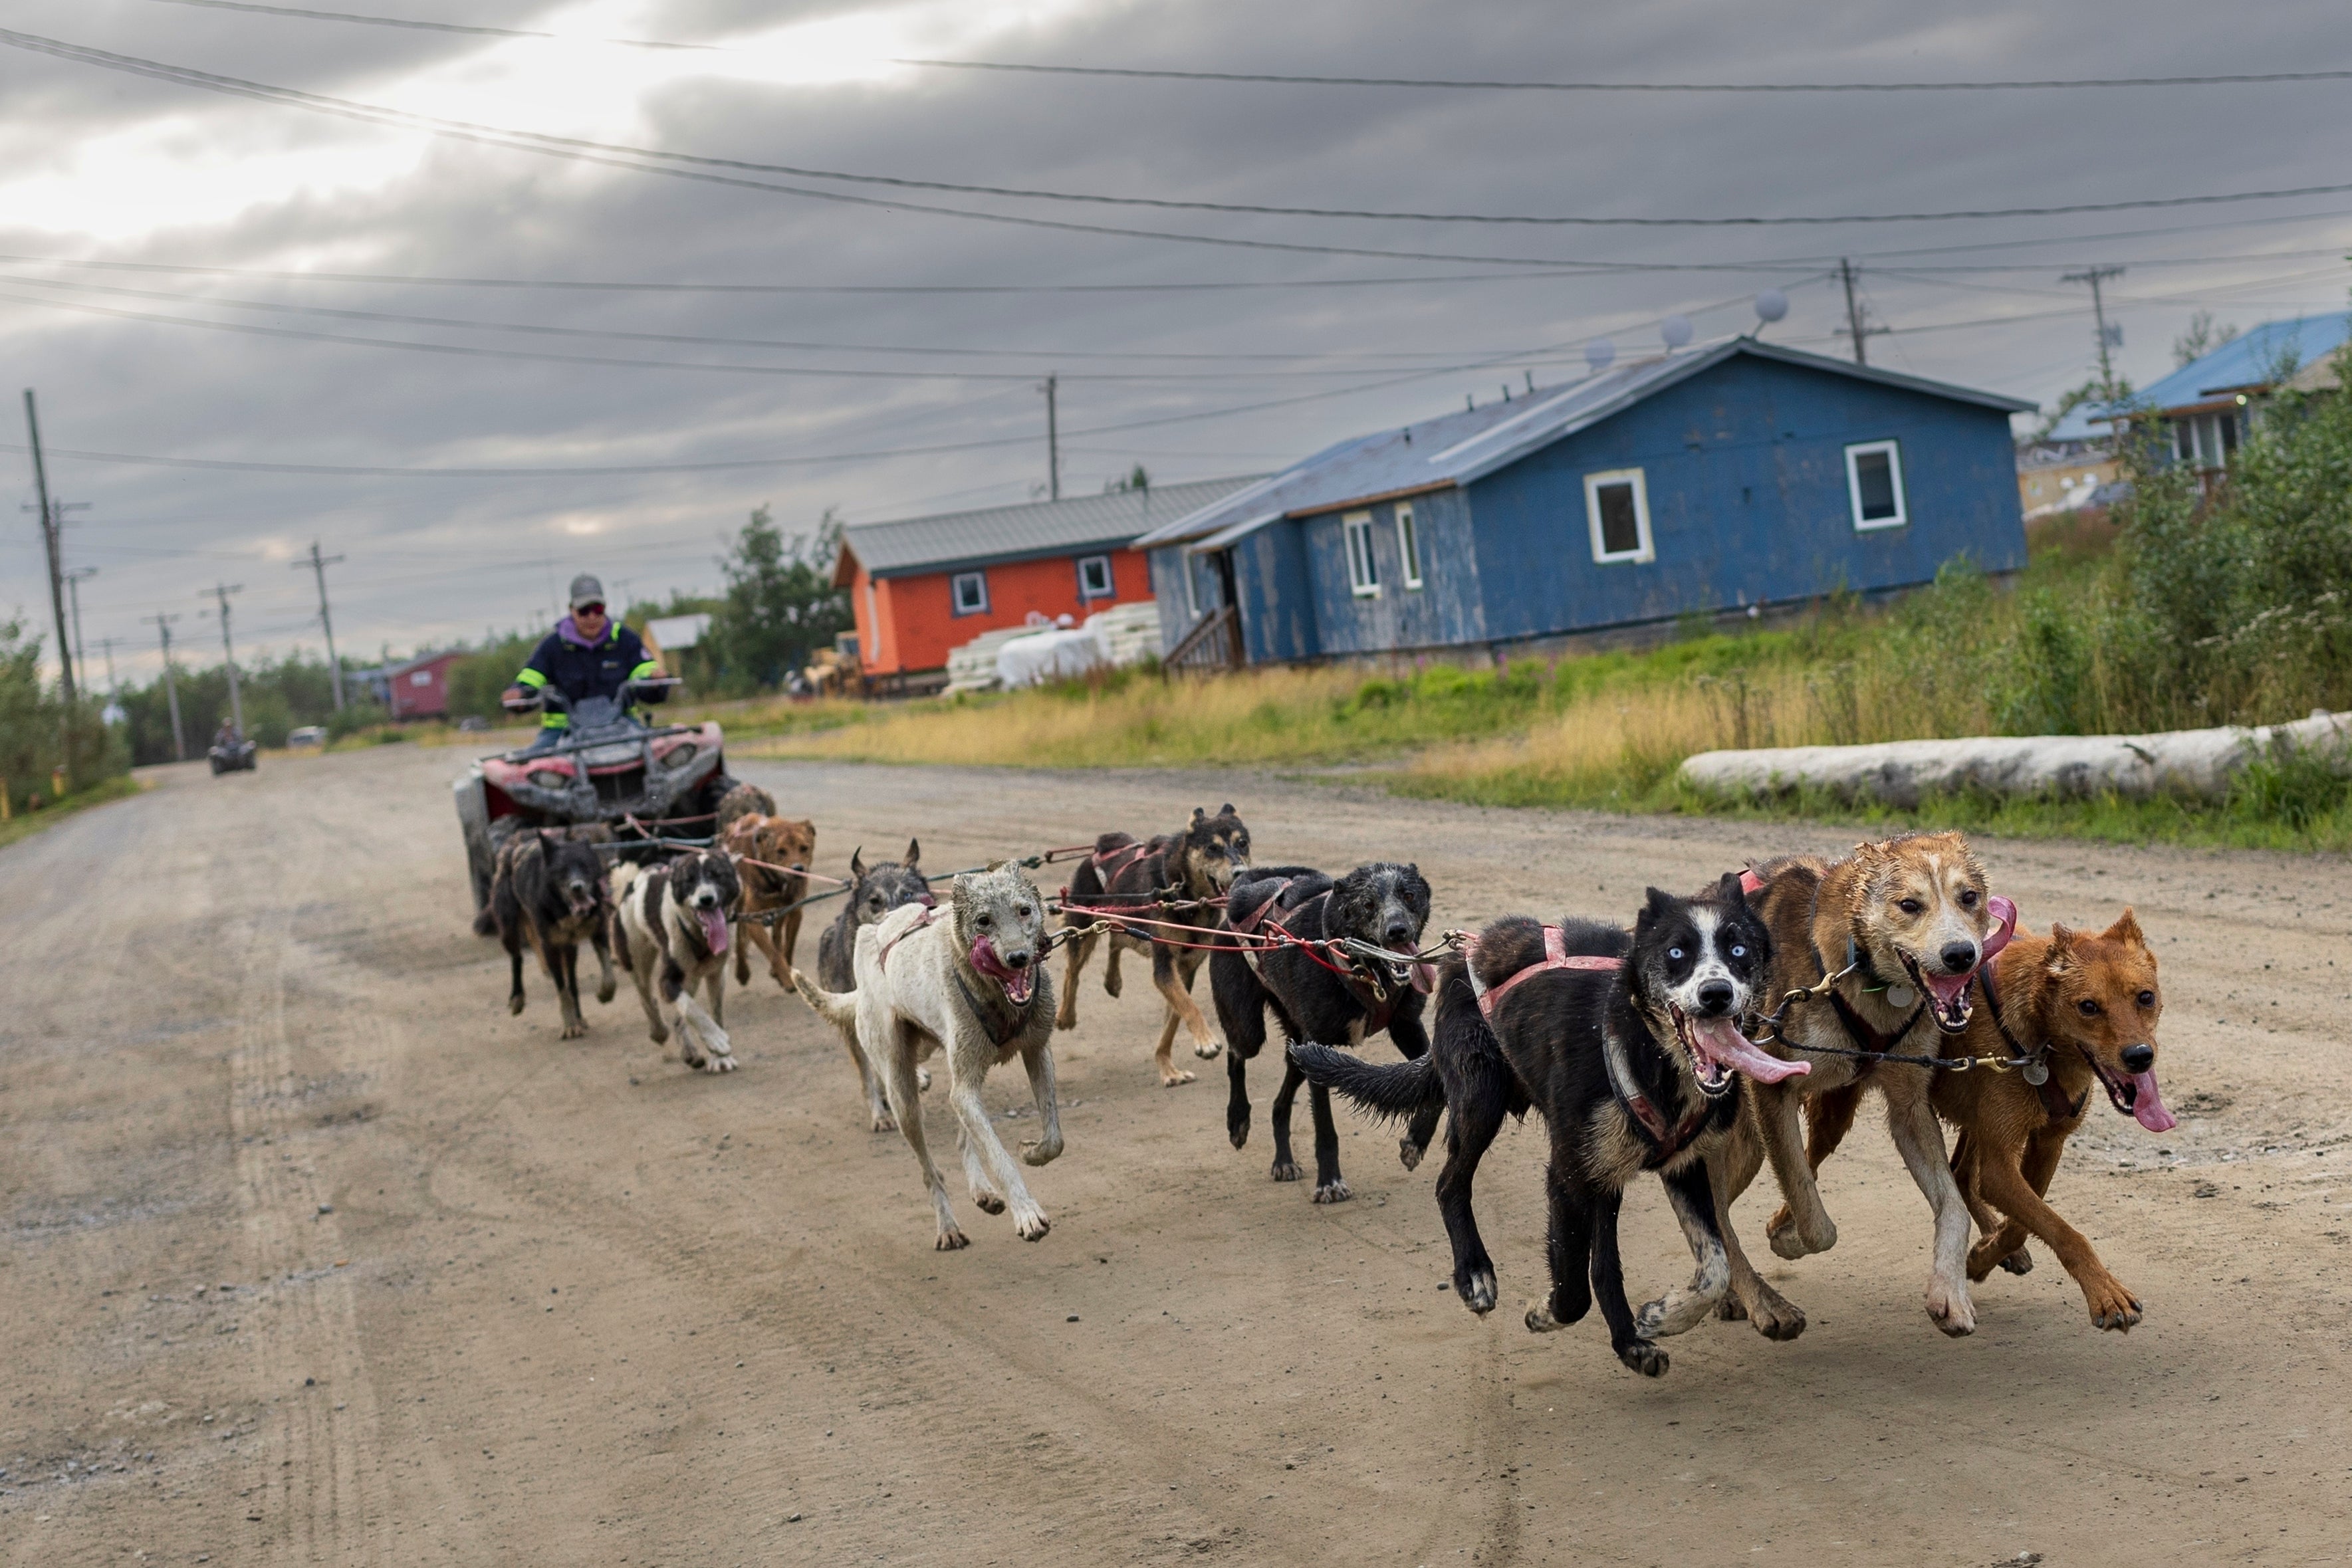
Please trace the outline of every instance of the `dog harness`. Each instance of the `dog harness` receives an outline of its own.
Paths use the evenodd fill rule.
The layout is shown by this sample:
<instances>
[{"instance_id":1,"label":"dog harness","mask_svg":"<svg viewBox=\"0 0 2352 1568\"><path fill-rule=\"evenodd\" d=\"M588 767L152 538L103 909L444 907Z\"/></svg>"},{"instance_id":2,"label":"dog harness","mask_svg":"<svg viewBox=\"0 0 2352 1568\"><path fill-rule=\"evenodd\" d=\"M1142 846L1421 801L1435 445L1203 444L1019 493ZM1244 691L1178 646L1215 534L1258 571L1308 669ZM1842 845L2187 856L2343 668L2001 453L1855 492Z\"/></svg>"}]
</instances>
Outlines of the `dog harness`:
<instances>
[{"instance_id":1,"label":"dog harness","mask_svg":"<svg viewBox=\"0 0 2352 1568\"><path fill-rule=\"evenodd\" d=\"M2085 1084L2081 1097L2070 1103L2049 1069L2043 1051L2028 1051L2014 1036L2002 1015L1996 991L1995 964L1990 958L1979 968L1976 977L2001 1038L2016 1057L2030 1061L2021 1073L2034 1087L2045 1114L2053 1124L2070 1121L2080 1116L2087 1102L2089 1084ZM2038 1068L2041 1075L2038 1080L2033 1075Z\"/></svg>"},{"instance_id":2,"label":"dog harness","mask_svg":"<svg viewBox=\"0 0 2352 1568\"><path fill-rule=\"evenodd\" d=\"M1629 1081L1628 1069L1620 1063L1622 1054L1613 1037L1605 1037L1603 1056L1610 1082L1622 1105L1634 1117L1657 1148L1643 1163L1643 1169L1660 1169L1687 1145L1715 1113L1717 1103L1702 1098L1680 1124L1670 1127L1649 1096Z\"/></svg>"},{"instance_id":3,"label":"dog harness","mask_svg":"<svg viewBox=\"0 0 2352 1568\"><path fill-rule=\"evenodd\" d=\"M1135 841L1105 853L1099 850L1088 856L1107 891L1114 877L1150 852L1149 841Z\"/></svg>"},{"instance_id":4,"label":"dog harness","mask_svg":"<svg viewBox=\"0 0 2352 1568\"><path fill-rule=\"evenodd\" d=\"M877 957L877 965L887 971L887 958L897 945L913 933L933 924L938 916L935 905L924 904L921 915L884 944Z\"/></svg>"},{"instance_id":5,"label":"dog harness","mask_svg":"<svg viewBox=\"0 0 2352 1568\"><path fill-rule=\"evenodd\" d=\"M1546 953L1545 959L1517 970L1492 988L1485 987L1476 975L1475 962L1479 944L1475 936L1465 946L1465 970L1483 1016L1491 1021L1500 999L1520 983L1548 970L1611 971L1623 967L1622 958L1594 956L1572 956L1566 953L1564 930L1557 925L1546 925L1541 927Z\"/></svg>"}]
</instances>

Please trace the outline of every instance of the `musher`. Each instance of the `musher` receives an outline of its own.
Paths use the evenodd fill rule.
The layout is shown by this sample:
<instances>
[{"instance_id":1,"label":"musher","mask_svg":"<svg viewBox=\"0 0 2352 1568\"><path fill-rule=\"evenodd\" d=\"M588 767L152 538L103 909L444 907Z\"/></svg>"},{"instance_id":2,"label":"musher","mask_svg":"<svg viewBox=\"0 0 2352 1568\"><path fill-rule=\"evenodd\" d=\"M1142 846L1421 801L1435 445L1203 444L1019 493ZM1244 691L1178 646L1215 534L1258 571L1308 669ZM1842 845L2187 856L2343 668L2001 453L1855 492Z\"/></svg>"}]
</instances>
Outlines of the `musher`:
<instances>
[{"instance_id":1,"label":"musher","mask_svg":"<svg viewBox=\"0 0 2352 1568\"><path fill-rule=\"evenodd\" d=\"M616 700L625 683L658 676L662 672L635 632L608 617L604 593L597 577L583 573L572 580L569 597L571 611L540 643L502 698L509 703L529 700L532 695L552 685L574 706L586 697L600 696ZM570 726L569 714L542 707L541 727L529 750L547 750L561 743ZM635 701L648 703L664 701L668 689L655 685L636 693Z\"/></svg>"}]
</instances>

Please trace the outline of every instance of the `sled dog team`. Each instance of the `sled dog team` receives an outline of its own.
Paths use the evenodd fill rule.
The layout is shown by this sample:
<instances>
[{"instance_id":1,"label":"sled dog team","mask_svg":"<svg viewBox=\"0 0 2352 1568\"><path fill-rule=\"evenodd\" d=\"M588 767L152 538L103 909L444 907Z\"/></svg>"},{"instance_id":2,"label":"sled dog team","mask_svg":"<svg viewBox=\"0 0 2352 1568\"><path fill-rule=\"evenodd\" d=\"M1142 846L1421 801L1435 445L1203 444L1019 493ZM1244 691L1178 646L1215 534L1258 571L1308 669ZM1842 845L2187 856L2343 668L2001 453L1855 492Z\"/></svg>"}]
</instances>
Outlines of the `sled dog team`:
<instances>
[{"instance_id":1,"label":"sled dog team","mask_svg":"<svg viewBox=\"0 0 2352 1568\"><path fill-rule=\"evenodd\" d=\"M898 1130L918 1159L943 1250L969 1246L924 1131L925 1060L940 1052L971 1201L1035 1241L1051 1225L1021 1174L1062 1154L1051 1036L1076 1026L1078 980L1099 946L1108 994L1120 995L1122 954L1146 955L1166 1009L1154 1059L1163 1084L1192 1080L1171 1058L1180 1026L1200 1059L1226 1058L1229 1141L1240 1150L1252 1131L1246 1073L1275 1023L1286 1048L1268 1120L1274 1180L1297 1181L1290 1110L1305 1087L1314 1130L1314 1202L1346 1201L1332 1097L1401 1125L1400 1159L1412 1170L1444 1127L1435 1196L1453 1248L1452 1290L1475 1314L1491 1312L1502 1292L1472 1205L1475 1173L1505 1118L1538 1112L1548 1134L1549 1288L1524 1313L1533 1333L1576 1323L1596 1304L1621 1361L1653 1377L1669 1364L1662 1342L1714 1314L1784 1340L1802 1332L1805 1314L1757 1275L1735 1224L1735 1207L1767 1164L1782 1199L1762 1235L1785 1260L1829 1249L1838 1236L1815 1177L1873 1091L1934 1219L1927 1312L1946 1334L1973 1332L1970 1289L1998 1267L2024 1273L2038 1238L2075 1280L2098 1328L2129 1330L2142 1305L2045 1197L2066 1142L2099 1100L2157 1134L2174 1126L2156 1079L2158 966L2128 908L2104 931L2026 932L1959 833L1914 833L1861 845L1843 860L1791 856L1732 870L1686 897L1652 887L1630 925L1515 915L1433 942L1430 888L1414 865L1373 862L1337 876L1308 867L1254 865L1248 832L1231 804L1151 839L1104 833L1053 904L1015 864L955 875L937 900L911 841L901 862L853 864L844 906L821 936L816 976L793 968L798 909L768 926L744 918L798 904L815 840L812 824L782 819L765 792L742 785L729 796L713 845L655 866L618 865L604 886L583 874L595 852L559 832L518 835L504 850L483 927L504 936L521 1010L521 947L532 946L559 990L566 1039L581 1034L575 944L596 946L609 1000L614 959L635 981L656 1042L677 1034L682 1061L710 1072L736 1065L721 1019L730 940L739 985L750 977L740 931L752 930L773 975L842 1031L875 1131ZM1695 1260L1689 1281L1635 1309L1626 1294L1616 1234L1623 1190L1643 1171L1657 1175ZM1011 1157L981 1099L987 1072L1018 1058L1028 1079L1040 1134ZM1357 1052L1385 1031L1403 1061L1375 1064ZM1210 970L1213 1027L1191 996L1202 964ZM1058 1003L1047 960L1066 947Z\"/></svg>"}]
</instances>

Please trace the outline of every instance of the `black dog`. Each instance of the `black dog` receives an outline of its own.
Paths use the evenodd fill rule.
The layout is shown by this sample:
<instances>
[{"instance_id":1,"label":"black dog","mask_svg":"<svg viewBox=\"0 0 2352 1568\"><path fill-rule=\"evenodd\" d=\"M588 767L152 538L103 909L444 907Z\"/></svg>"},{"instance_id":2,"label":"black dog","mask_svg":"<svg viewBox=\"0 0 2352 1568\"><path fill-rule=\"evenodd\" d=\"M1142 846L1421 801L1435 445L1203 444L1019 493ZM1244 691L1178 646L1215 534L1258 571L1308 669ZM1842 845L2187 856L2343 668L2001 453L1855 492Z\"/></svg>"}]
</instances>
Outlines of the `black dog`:
<instances>
[{"instance_id":1,"label":"black dog","mask_svg":"<svg viewBox=\"0 0 2352 1568\"><path fill-rule=\"evenodd\" d=\"M1526 916L1492 924L1443 969L1435 1043L1425 1061L1378 1068L1322 1046L1295 1046L1292 1055L1319 1089L1327 1084L1375 1113L1394 1117L1448 1111L1448 1156L1435 1188L1454 1253L1454 1290L1482 1316L1496 1302L1496 1270L1478 1233L1470 1201L1475 1168L1507 1115L1541 1110L1549 1129L1549 1298L1526 1312L1529 1330L1548 1333L1582 1319L1596 1295L1619 1359L1644 1375L1663 1375L1669 1359L1653 1340L1690 1329L1722 1301L1730 1279L1706 1163L1719 1155L1738 1114L1736 1071L1777 1078L1803 1068L1764 1054L1740 1034L1737 1023L1766 983L1769 936L1733 876L1689 901L1652 889L1630 936L1618 927L1577 920L1549 928ZM1616 1228L1623 1187L1643 1169L1658 1171L1698 1266L1690 1285L1632 1312L1625 1296Z\"/></svg>"},{"instance_id":2,"label":"black dog","mask_svg":"<svg viewBox=\"0 0 2352 1568\"><path fill-rule=\"evenodd\" d=\"M1236 1150L1247 1144L1250 1111L1244 1069L1265 1042L1265 1009L1272 1007L1287 1042L1346 1040L1351 1048L1385 1029L1402 1055L1418 1061L1430 1047L1421 1017L1433 976L1430 966L1412 961L1431 910L1431 891L1415 866L1380 862L1360 867L1337 880L1308 867L1261 868L1244 873L1234 883L1227 903L1227 922L1250 946L1219 948L1211 961L1213 995L1230 1050L1228 1132ZM1335 1204L1352 1196L1339 1171L1337 1133L1327 1088L1318 1082L1311 1090L1317 1168L1314 1202ZM1270 1107L1275 1181L1298 1180L1289 1138L1291 1107L1304 1075L1293 1061ZM1402 955L1395 963L1318 954L1287 944L1260 948L1257 939L1283 933L1307 941L1348 938ZM1427 1145L1442 1103L1413 1121L1420 1147ZM1407 1167L1418 1161L1413 1137L1408 1136Z\"/></svg>"},{"instance_id":3,"label":"black dog","mask_svg":"<svg viewBox=\"0 0 2352 1568\"><path fill-rule=\"evenodd\" d=\"M577 946L584 938L596 949L602 970L597 994L600 1002L609 1002L617 989L607 931L612 904L605 871L593 836L558 829L514 833L502 843L496 861L489 903L476 919L478 935L499 934L511 961L510 1013L520 1015L525 1009L522 953L526 944L534 951L556 988L562 1017L562 1039L575 1039L587 1033L577 987Z\"/></svg>"},{"instance_id":4,"label":"black dog","mask_svg":"<svg viewBox=\"0 0 2352 1568\"><path fill-rule=\"evenodd\" d=\"M817 967L823 989L837 996L856 990L854 964L857 930L877 923L892 910L906 904L933 904L929 881L919 869L919 842L910 838L903 861L866 866L861 850L854 851L850 866L853 882L842 911L820 936ZM895 1131L897 1124L887 1106L881 1077L873 1070L857 1040L854 1022L842 1028L844 1041L859 1075L874 1131ZM919 1083L928 1088L929 1069L919 1069Z\"/></svg>"},{"instance_id":5,"label":"black dog","mask_svg":"<svg viewBox=\"0 0 2352 1568\"><path fill-rule=\"evenodd\" d=\"M1249 833L1230 802L1213 817L1197 806L1183 831L1140 841L1118 831L1100 835L1091 854L1074 872L1066 899L1080 908L1064 914L1065 928L1087 928L1103 916L1087 911L1111 910L1132 914L1137 920L1110 933L1104 988L1113 998L1121 995L1120 956L1125 949L1149 953L1155 987L1167 1005L1154 1059L1164 1088L1192 1082L1195 1074L1174 1067L1171 1047L1180 1020L1190 1030L1196 1058L1213 1060L1223 1048L1190 995L1194 977L1223 918L1215 904L1250 859ZM1102 935L1090 932L1068 947L1056 1029L1076 1028L1078 979Z\"/></svg>"}]
</instances>

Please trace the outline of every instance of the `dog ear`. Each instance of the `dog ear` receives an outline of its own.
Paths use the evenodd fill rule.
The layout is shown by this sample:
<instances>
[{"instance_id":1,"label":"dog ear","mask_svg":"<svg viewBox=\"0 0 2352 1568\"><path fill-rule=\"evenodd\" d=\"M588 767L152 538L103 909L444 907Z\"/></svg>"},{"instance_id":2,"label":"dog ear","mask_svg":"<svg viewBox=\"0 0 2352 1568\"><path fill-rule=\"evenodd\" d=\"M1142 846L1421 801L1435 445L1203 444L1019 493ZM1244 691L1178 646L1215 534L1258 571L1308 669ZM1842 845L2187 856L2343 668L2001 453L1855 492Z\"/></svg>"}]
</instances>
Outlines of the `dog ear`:
<instances>
[{"instance_id":1,"label":"dog ear","mask_svg":"<svg viewBox=\"0 0 2352 1568\"><path fill-rule=\"evenodd\" d=\"M2107 940L2146 946L2146 941L2132 907L2127 906L2103 936Z\"/></svg>"},{"instance_id":2,"label":"dog ear","mask_svg":"<svg viewBox=\"0 0 2352 1568\"><path fill-rule=\"evenodd\" d=\"M1727 872L1719 879L1717 895L1722 902L1735 908L1744 908L1747 904L1743 873L1739 872Z\"/></svg>"},{"instance_id":3,"label":"dog ear","mask_svg":"<svg viewBox=\"0 0 2352 1568\"><path fill-rule=\"evenodd\" d=\"M918 839L910 837L908 847L901 863L905 869L911 871L918 869L919 855L919 843Z\"/></svg>"},{"instance_id":4,"label":"dog ear","mask_svg":"<svg viewBox=\"0 0 2352 1568\"><path fill-rule=\"evenodd\" d=\"M2046 974L2054 977L2063 973L2073 965L2073 953L2075 933L2064 925L2053 923L2043 967Z\"/></svg>"},{"instance_id":5,"label":"dog ear","mask_svg":"<svg viewBox=\"0 0 2352 1568\"><path fill-rule=\"evenodd\" d=\"M862 859L862 844L854 849L850 865L853 882L863 880L866 873Z\"/></svg>"},{"instance_id":6,"label":"dog ear","mask_svg":"<svg viewBox=\"0 0 2352 1568\"><path fill-rule=\"evenodd\" d=\"M1203 822L1206 819L1206 814L1204 810L1196 806L1192 813L1192 825L1197 826Z\"/></svg>"},{"instance_id":7,"label":"dog ear","mask_svg":"<svg viewBox=\"0 0 2352 1568\"><path fill-rule=\"evenodd\" d=\"M1220 815L1232 816L1237 815L1236 809L1233 803L1227 802L1222 806Z\"/></svg>"}]
</instances>

